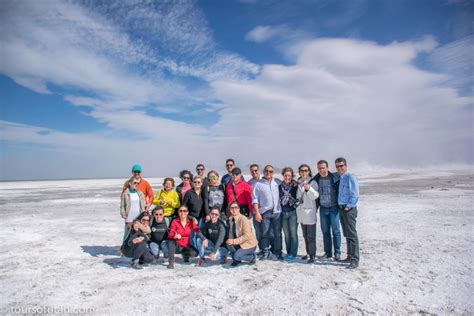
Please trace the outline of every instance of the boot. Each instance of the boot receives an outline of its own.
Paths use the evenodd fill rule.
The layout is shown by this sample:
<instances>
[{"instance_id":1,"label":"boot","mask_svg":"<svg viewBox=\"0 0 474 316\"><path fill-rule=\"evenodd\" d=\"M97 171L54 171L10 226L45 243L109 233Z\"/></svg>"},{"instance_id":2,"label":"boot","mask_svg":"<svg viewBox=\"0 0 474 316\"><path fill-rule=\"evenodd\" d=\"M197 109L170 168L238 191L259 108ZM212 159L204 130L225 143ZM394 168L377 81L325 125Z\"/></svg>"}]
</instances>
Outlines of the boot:
<instances>
[{"instance_id":1,"label":"boot","mask_svg":"<svg viewBox=\"0 0 474 316\"><path fill-rule=\"evenodd\" d=\"M313 264L315 261L315 256L314 255L310 255L310 257L308 261L306 262L309 264Z\"/></svg>"},{"instance_id":2,"label":"boot","mask_svg":"<svg viewBox=\"0 0 474 316\"><path fill-rule=\"evenodd\" d=\"M143 269L143 266L139 263L139 259L134 259L132 263L132 268L137 269Z\"/></svg>"}]
</instances>

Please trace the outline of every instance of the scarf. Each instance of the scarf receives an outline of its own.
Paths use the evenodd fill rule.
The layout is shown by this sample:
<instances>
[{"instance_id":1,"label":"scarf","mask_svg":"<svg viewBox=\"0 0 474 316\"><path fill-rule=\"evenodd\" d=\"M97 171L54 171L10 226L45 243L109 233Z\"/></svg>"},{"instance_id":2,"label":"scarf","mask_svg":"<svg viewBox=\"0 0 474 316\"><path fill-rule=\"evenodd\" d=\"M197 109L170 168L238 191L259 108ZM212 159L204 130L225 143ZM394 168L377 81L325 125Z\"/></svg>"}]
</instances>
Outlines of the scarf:
<instances>
[{"instance_id":1,"label":"scarf","mask_svg":"<svg viewBox=\"0 0 474 316\"><path fill-rule=\"evenodd\" d=\"M280 199L281 206L282 205L287 205L291 207L293 207L295 204L296 200L293 196L292 197L290 192L294 185L292 184L294 183L285 184L287 183L283 182L282 181L281 186L283 192L283 196Z\"/></svg>"}]
</instances>

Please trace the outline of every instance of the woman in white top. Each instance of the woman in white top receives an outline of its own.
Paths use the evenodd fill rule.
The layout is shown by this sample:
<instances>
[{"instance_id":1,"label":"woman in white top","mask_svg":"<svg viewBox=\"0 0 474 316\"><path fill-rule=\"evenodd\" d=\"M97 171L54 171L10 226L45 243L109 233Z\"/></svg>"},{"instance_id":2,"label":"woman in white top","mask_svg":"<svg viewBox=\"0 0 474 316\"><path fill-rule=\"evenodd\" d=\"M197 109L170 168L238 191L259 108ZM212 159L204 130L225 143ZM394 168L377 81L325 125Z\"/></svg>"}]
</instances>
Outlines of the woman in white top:
<instances>
[{"instance_id":1,"label":"woman in white top","mask_svg":"<svg viewBox=\"0 0 474 316\"><path fill-rule=\"evenodd\" d=\"M298 202L297 213L298 222L300 223L302 228L306 251L307 255L303 256L303 261L309 258L308 263L314 263L316 252L316 234L317 212L317 205L316 201L319 196L319 192L317 182L312 179L312 175L310 167L305 164L303 164L298 168L300 177L298 180L298 185L297 198Z\"/></svg>"},{"instance_id":2,"label":"woman in white top","mask_svg":"<svg viewBox=\"0 0 474 316\"><path fill-rule=\"evenodd\" d=\"M121 216L125 221L125 227L124 232L123 241L125 241L129 234L130 230L130 225L141 213L146 211L144 194L139 190L137 190L138 180L133 179L128 182L127 189L122 193L120 210Z\"/></svg>"}]
</instances>

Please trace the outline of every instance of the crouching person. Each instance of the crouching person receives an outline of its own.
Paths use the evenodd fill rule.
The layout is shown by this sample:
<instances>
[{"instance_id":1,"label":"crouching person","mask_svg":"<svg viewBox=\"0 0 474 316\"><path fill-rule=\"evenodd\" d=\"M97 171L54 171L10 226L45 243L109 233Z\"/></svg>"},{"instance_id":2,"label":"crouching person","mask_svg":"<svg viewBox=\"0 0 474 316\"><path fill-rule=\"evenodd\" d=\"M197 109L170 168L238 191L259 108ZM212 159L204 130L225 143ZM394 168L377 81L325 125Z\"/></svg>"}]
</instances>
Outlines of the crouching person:
<instances>
[{"instance_id":1,"label":"crouching person","mask_svg":"<svg viewBox=\"0 0 474 316\"><path fill-rule=\"evenodd\" d=\"M136 269L142 269L142 264L146 264L150 263L154 261L154 257L151 253L147 245L148 238L142 229L142 225L139 220L135 220L132 224L129 237L127 243L131 255L133 259L132 267Z\"/></svg>"},{"instance_id":2,"label":"crouching person","mask_svg":"<svg viewBox=\"0 0 474 316\"><path fill-rule=\"evenodd\" d=\"M183 204L178 211L178 217L171 222L169 231L168 236L169 258L169 263L167 268L174 269L175 258L174 256L177 251L181 253L183 257L184 262L189 262L189 258L193 250L191 246L190 241L191 232L193 231L197 233L199 232L198 222L194 217L192 221L188 216L189 212L188 208Z\"/></svg>"},{"instance_id":3,"label":"crouching person","mask_svg":"<svg viewBox=\"0 0 474 316\"><path fill-rule=\"evenodd\" d=\"M230 223L229 239L226 242L229 250L232 254L233 261L231 265L235 267L242 263L243 260L251 264L255 264L256 257L255 253L257 245L257 241L252 231L250 220L241 214L238 203L234 201L229 205Z\"/></svg>"},{"instance_id":4,"label":"crouching person","mask_svg":"<svg viewBox=\"0 0 474 316\"><path fill-rule=\"evenodd\" d=\"M213 207L209 213L210 221L206 222L202 228L202 232L198 236L197 244L199 253L199 258L197 262L196 266L202 266L205 262L205 255L208 255L209 259L213 261L220 261L221 264L225 264L228 251L225 247L226 228L222 221L219 219L220 215L220 211L218 207Z\"/></svg>"},{"instance_id":5,"label":"crouching person","mask_svg":"<svg viewBox=\"0 0 474 316\"><path fill-rule=\"evenodd\" d=\"M162 251L163 257L168 258L168 225L167 221L164 216L164 210L162 206L157 206L153 211L153 218L152 222L150 226L151 230L151 240L149 244L150 251L157 260L159 257L159 252Z\"/></svg>"}]
</instances>

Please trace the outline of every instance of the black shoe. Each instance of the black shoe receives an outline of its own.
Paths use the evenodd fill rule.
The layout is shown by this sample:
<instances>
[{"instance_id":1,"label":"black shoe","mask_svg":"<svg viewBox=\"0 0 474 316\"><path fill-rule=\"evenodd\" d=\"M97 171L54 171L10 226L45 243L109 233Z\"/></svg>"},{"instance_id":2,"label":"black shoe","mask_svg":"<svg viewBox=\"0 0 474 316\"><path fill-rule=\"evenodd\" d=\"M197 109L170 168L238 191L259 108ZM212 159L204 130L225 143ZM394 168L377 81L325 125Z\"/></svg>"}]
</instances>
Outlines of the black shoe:
<instances>
[{"instance_id":1,"label":"black shoe","mask_svg":"<svg viewBox=\"0 0 474 316\"><path fill-rule=\"evenodd\" d=\"M344 263L350 263L351 261L350 257L345 257L347 258L338 260L339 262Z\"/></svg>"},{"instance_id":2,"label":"black shoe","mask_svg":"<svg viewBox=\"0 0 474 316\"><path fill-rule=\"evenodd\" d=\"M137 269L143 269L143 267L139 262L139 260L133 260L132 267L132 268Z\"/></svg>"},{"instance_id":3,"label":"black shoe","mask_svg":"<svg viewBox=\"0 0 474 316\"><path fill-rule=\"evenodd\" d=\"M358 268L358 263L352 262L351 262L349 266L346 267L346 269L354 269Z\"/></svg>"},{"instance_id":4,"label":"black shoe","mask_svg":"<svg viewBox=\"0 0 474 316\"><path fill-rule=\"evenodd\" d=\"M185 263L189 263L190 262L190 258L189 255L183 255L183 260Z\"/></svg>"},{"instance_id":5,"label":"black shoe","mask_svg":"<svg viewBox=\"0 0 474 316\"><path fill-rule=\"evenodd\" d=\"M237 260L235 260L231 263L231 267L235 267L239 266L242 262Z\"/></svg>"},{"instance_id":6,"label":"black shoe","mask_svg":"<svg viewBox=\"0 0 474 316\"><path fill-rule=\"evenodd\" d=\"M169 262L167 266L168 269L174 269L174 262Z\"/></svg>"},{"instance_id":7,"label":"black shoe","mask_svg":"<svg viewBox=\"0 0 474 316\"><path fill-rule=\"evenodd\" d=\"M307 260L308 259L308 255L305 255L300 258L303 260Z\"/></svg>"},{"instance_id":8,"label":"black shoe","mask_svg":"<svg viewBox=\"0 0 474 316\"><path fill-rule=\"evenodd\" d=\"M284 260L284 258L282 254L280 254L279 256L278 254L277 260L282 261Z\"/></svg>"},{"instance_id":9,"label":"black shoe","mask_svg":"<svg viewBox=\"0 0 474 316\"><path fill-rule=\"evenodd\" d=\"M306 262L309 264L313 264L315 261L315 257L314 256L310 256L309 260Z\"/></svg>"},{"instance_id":10,"label":"black shoe","mask_svg":"<svg viewBox=\"0 0 474 316\"><path fill-rule=\"evenodd\" d=\"M249 263L249 265L253 265L256 264L256 254L253 254L253 258L252 259Z\"/></svg>"}]
</instances>

